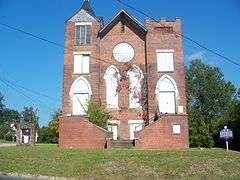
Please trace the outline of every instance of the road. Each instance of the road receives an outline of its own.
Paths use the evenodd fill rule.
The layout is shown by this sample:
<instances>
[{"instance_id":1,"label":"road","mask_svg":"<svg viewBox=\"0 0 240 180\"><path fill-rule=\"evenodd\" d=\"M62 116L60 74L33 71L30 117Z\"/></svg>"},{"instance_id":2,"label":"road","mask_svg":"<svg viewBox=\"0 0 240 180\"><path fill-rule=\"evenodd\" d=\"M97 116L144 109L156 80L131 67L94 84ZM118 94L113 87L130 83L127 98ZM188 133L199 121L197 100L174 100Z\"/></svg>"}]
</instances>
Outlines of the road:
<instances>
[{"instance_id":1,"label":"road","mask_svg":"<svg viewBox=\"0 0 240 180\"><path fill-rule=\"evenodd\" d=\"M0 180L32 180L29 178L25 178L14 176L4 176L0 175Z\"/></svg>"}]
</instances>

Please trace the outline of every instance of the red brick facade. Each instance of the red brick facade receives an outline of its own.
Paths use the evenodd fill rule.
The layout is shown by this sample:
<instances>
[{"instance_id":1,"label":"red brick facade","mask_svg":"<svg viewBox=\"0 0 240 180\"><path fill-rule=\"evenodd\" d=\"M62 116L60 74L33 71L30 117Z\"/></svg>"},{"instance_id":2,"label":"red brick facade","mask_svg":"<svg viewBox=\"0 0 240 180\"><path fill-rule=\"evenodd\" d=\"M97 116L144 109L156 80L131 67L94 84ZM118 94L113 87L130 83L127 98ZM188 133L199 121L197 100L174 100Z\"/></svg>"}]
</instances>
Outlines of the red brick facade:
<instances>
[{"instance_id":1,"label":"red brick facade","mask_svg":"<svg viewBox=\"0 0 240 180\"><path fill-rule=\"evenodd\" d=\"M75 148L73 147L92 148L106 148L110 145L108 145L109 135L108 131L105 130L91 123L86 119L82 117L75 117L71 116L73 117L65 117L60 119L59 136L60 134L59 141L59 146L62 147L70 147Z\"/></svg>"},{"instance_id":2,"label":"red brick facade","mask_svg":"<svg viewBox=\"0 0 240 180\"><path fill-rule=\"evenodd\" d=\"M131 62L132 65L137 65L141 70L148 83L147 90L148 99L147 110L148 118L145 123L147 125L150 120L150 125L142 128L144 129L135 134L137 148L158 148L162 149L171 148L188 148L188 128L186 112L185 80L182 42L182 38L175 33L168 31L161 27L166 26L171 28L175 31L181 33L181 23L179 19L172 21L161 20L157 23L147 19L145 23L146 28L137 24L136 20L129 18L129 16L125 11L121 11L103 31L101 21L92 19L91 43L88 45L75 46L75 23L79 21L69 19L65 25L65 44L66 48L64 54L64 74L62 115L60 123L59 142L60 147L103 148L109 146L108 132L93 125L83 118L72 116L72 101L70 97L70 90L73 83L80 75L73 74L73 57L74 52L90 52L90 73L83 76L87 79L91 87L92 94L91 98L106 107L106 87L104 77L107 68L111 65L115 65L121 73L122 63L116 61L113 56L113 49L118 43L125 42L129 43L134 49L135 55ZM176 108L183 105L183 112L180 114L177 113L173 115L160 117L157 122L151 123L151 117L158 112L158 108L155 91L158 80L165 74L171 76L175 81L177 85L179 96L176 102ZM129 120L142 120L143 109L129 109L129 89L123 88L118 94L118 100L119 108L111 111L112 119L120 121L118 132L120 139L129 139ZM174 49L174 72L157 73L156 49ZM172 135L172 123L177 123L181 125L181 135ZM124 23L124 33L122 30L122 20Z\"/></svg>"},{"instance_id":3,"label":"red brick facade","mask_svg":"<svg viewBox=\"0 0 240 180\"><path fill-rule=\"evenodd\" d=\"M136 148L147 149L182 149L187 148L189 147L188 140L188 124L186 120L186 116L185 115L181 116L167 116L163 115L161 119L147 126L141 131L135 133L136 140L135 141L135 146ZM175 124L180 124L181 126L181 134L174 134L172 130L172 125L174 125Z\"/></svg>"}]
</instances>

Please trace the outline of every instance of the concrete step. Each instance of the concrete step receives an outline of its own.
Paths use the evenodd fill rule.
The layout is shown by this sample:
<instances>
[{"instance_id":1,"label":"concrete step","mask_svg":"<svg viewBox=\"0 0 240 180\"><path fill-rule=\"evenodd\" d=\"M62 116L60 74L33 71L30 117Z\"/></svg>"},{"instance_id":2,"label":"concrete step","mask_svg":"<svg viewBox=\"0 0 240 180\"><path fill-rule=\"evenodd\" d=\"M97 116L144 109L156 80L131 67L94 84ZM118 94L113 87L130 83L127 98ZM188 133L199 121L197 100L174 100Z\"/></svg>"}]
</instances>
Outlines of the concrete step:
<instances>
[{"instance_id":1,"label":"concrete step","mask_svg":"<svg viewBox=\"0 0 240 180\"><path fill-rule=\"evenodd\" d=\"M123 148L129 149L133 147L133 140L117 140L113 141L112 147L115 148L120 148L125 149Z\"/></svg>"}]
</instances>

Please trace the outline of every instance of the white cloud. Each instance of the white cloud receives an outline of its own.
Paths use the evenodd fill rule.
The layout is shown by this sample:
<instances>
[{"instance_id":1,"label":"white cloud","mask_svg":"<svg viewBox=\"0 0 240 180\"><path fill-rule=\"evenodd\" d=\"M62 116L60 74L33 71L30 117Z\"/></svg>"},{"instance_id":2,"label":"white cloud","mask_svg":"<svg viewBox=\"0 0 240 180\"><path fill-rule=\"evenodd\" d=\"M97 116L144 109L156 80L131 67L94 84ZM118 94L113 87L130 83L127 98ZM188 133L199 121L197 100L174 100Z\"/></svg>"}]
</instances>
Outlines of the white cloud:
<instances>
[{"instance_id":1,"label":"white cloud","mask_svg":"<svg viewBox=\"0 0 240 180\"><path fill-rule=\"evenodd\" d=\"M192 60L199 59L203 61L204 63L209 64L214 66L218 66L219 64L219 60L216 56L211 54L204 51L199 51L195 52L189 55L186 55L186 63L190 63Z\"/></svg>"},{"instance_id":2,"label":"white cloud","mask_svg":"<svg viewBox=\"0 0 240 180\"><path fill-rule=\"evenodd\" d=\"M199 51L194 53L190 55L188 55L186 56L186 60L190 62L192 60L198 59L203 60L205 59L205 52L203 51Z\"/></svg>"}]
</instances>

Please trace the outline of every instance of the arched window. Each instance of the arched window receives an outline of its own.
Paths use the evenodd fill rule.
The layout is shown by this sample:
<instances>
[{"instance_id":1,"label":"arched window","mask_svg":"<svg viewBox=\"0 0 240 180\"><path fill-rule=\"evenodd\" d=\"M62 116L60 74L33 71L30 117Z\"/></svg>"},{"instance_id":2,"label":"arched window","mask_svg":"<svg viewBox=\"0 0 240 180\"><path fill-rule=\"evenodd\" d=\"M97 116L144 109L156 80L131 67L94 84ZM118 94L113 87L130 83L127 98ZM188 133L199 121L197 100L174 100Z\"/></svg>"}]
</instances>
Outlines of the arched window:
<instances>
[{"instance_id":1,"label":"arched window","mask_svg":"<svg viewBox=\"0 0 240 180\"><path fill-rule=\"evenodd\" d=\"M141 82L143 78L143 75L141 70L138 66L134 65L128 72L127 74L129 78L129 89L130 93L129 94L129 108L139 108L141 105L140 101L141 93Z\"/></svg>"},{"instance_id":2,"label":"arched window","mask_svg":"<svg viewBox=\"0 0 240 180\"><path fill-rule=\"evenodd\" d=\"M117 93L118 80L120 77L118 69L114 66L113 65L109 67L108 67L105 73L104 77L106 84L106 98L107 108L118 108L118 91Z\"/></svg>"},{"instance_id":3,"label":"arched window","mask_svg":"<svg viewBox=\"0 0 240 180\"><path fill-rule=\"evenodd\" d=\"M86 113L87 107L87 103L90 99L91 94L92 94L90 85L88 81L83 77L78 77L80 78L76 79L72 85L70 92L70 96L72 103L72 114L75 115L85 115Z\"/></svg>"},{"instance_id":4,"label":"arched window","mask_svg":"<svg viewBox=\"0 0 240 180\"><path fill-rule=\"evenodd\" d=\"M174 80L174 79L167 75L163 75L159 80L156 87L156 92L155 92L157 96L159 111L161 113L169 113L171 114L176 113L176 103L178 95L178 92L176 84Z\"/></svg>"}]
</instances>

